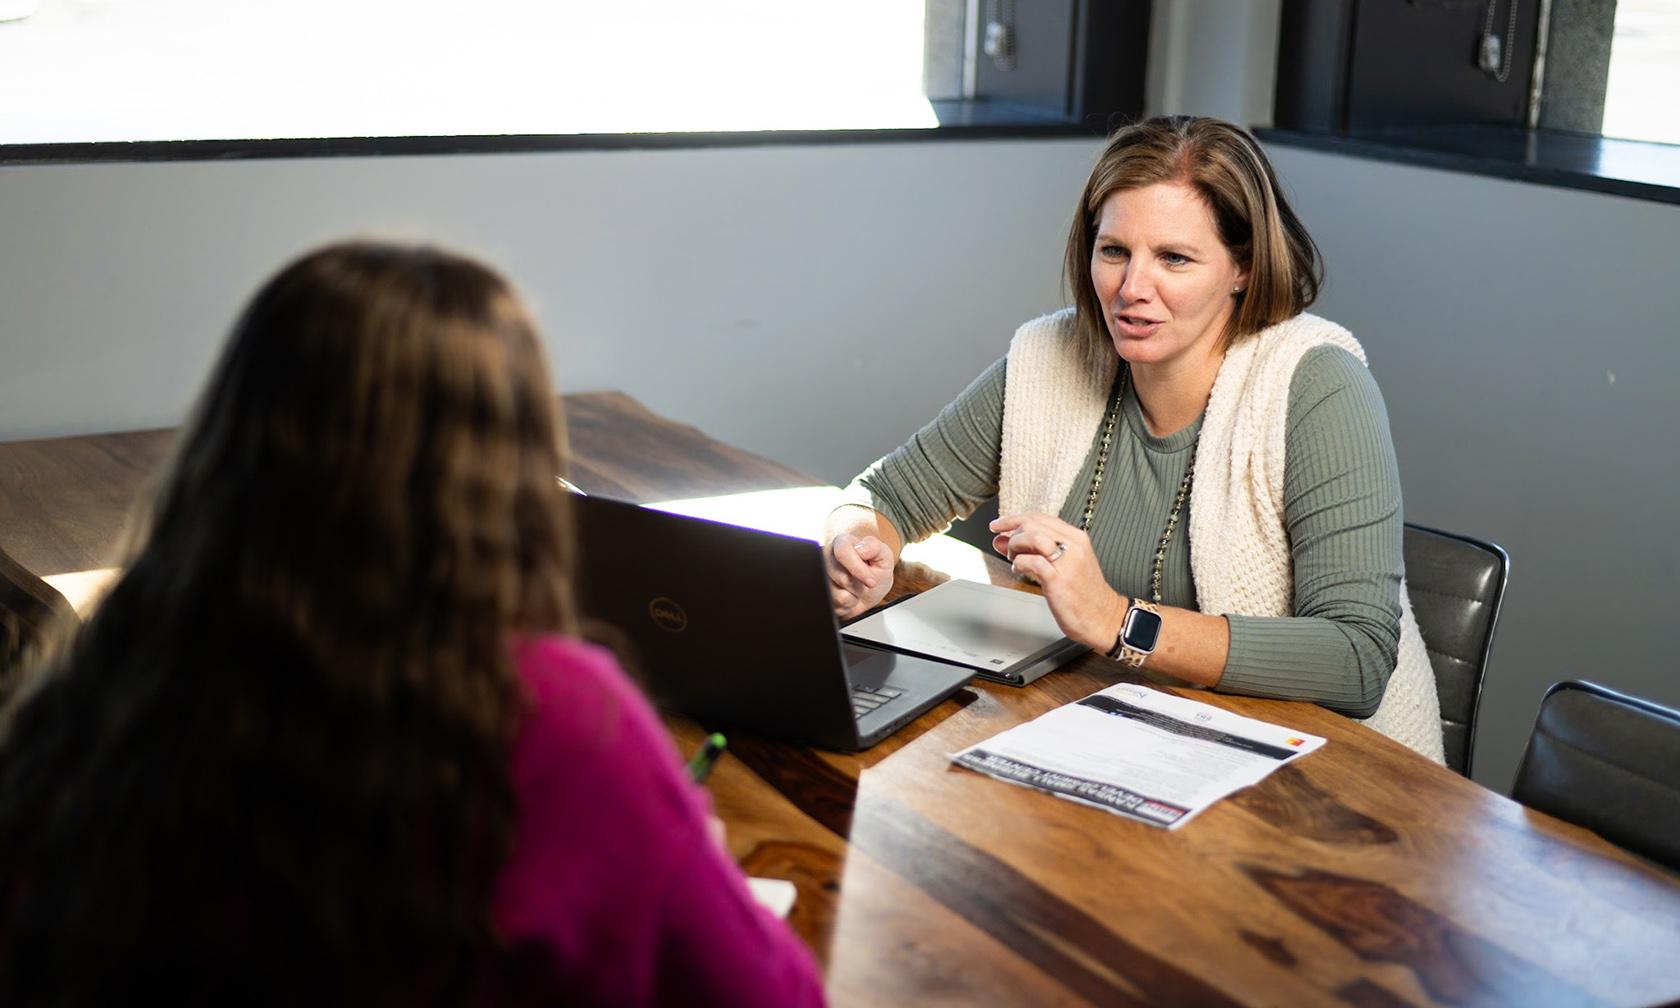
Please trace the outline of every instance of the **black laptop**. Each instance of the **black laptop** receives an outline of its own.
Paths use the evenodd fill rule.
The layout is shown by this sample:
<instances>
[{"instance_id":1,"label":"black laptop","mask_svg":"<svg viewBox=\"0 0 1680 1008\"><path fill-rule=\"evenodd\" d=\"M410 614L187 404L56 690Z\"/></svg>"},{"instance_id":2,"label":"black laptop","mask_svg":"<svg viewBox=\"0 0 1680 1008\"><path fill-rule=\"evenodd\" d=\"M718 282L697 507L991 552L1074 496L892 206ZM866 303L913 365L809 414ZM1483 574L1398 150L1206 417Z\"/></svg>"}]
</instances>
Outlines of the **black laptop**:
<instances>
[{"instance_id":1,"label":"black laptop","mask_svg":"<svg viewBox=\"0 0 1680 1008\"><path fill-rule=\"evenodd\" d=\"M962 687L973 674L972 669L843 642L831 608L821 548L812 541L668 513L596 496L572 497L579 549L575 580L579 611L586 619L604 622L623 634L627 661L657 705L719 728L734 727L833 750L867 749Z\"/></svg>"}]
</instances>

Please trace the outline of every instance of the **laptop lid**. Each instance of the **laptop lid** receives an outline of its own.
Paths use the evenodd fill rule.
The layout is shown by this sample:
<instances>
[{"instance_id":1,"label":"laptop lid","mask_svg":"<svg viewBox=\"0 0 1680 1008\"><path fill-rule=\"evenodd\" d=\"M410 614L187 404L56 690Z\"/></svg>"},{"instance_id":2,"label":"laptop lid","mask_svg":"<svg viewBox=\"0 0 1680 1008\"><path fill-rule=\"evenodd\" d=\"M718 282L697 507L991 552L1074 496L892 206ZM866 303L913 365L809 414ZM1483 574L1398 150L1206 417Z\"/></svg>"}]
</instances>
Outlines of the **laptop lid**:
<instances>
[{"instance_id":1,"label":"laptop lid","mask_svg":"<svg viewBox=\"0 0 1680 1008\"><path fill-rule=\"evenodd\" d=\"M597 496L570 498L577 526L578 554L574 581L581 615L614 627L626 638L619 643L629 670L657 705L719 727L734 726L832 749L857 749L860 741L837 625L829 604L821 550L814 542L655 510Z\"/></svg>"}]
</instances>

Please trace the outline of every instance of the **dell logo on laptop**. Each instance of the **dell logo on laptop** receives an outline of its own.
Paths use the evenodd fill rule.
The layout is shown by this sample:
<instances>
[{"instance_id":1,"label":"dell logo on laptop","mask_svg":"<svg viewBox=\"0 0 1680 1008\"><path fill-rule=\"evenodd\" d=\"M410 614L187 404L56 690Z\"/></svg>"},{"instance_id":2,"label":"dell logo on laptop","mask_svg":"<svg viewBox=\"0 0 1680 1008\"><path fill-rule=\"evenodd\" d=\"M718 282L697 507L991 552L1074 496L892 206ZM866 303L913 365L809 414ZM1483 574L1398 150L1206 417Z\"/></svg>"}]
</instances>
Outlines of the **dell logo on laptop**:
<instances>
[{"instance_id":1,"label":"dell logo on laptop","mask_svg":"<svg viewBox=\"0 0 1680 1008\"><path fill-rule=\"evenodd\" d=\"M683 632L688 624L688 617L683 607L668 597L656 597L649 603L648 612L654 624L661 629L673 633Z\"/></svg>"}]
</instances>

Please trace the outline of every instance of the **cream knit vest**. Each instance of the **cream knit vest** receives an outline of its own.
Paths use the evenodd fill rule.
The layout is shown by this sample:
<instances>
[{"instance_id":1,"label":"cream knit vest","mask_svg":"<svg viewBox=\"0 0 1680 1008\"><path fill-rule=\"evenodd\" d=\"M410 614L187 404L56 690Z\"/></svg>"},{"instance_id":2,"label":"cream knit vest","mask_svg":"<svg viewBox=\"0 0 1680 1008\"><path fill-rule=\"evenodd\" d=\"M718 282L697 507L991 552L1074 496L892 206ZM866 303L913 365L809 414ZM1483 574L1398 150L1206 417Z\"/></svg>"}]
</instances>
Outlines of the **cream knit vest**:
<instances>
[{"instance_id":1,"label":"cream knit vest","mask_svg":"<svg viewBox=\"0 0 1680 1008\"><path fill-rule=\"evenodd\" d=\"M1312 315L1302 314L1232 344L1216 379L1200 431L1187 534L1198 601L1203 612L1272 616L1292 615L1292 566L1282 507L1289 389L1297 365L1306 351L1328 342L1343 347L1365 362L1363 348L1344 328ZM1105 411L1118 359L1112 358L1093 374L1073 338L1071 308L1024 324L1015 334L1008 355L1001 453L999 504L1004 515L1028 510L1058 514L1084 462ZM1445 762L1435 678L1401 580L1401 629L1398 661L1377 712L1363 723L1437 762Z\"/></svg>"}]
</instances>

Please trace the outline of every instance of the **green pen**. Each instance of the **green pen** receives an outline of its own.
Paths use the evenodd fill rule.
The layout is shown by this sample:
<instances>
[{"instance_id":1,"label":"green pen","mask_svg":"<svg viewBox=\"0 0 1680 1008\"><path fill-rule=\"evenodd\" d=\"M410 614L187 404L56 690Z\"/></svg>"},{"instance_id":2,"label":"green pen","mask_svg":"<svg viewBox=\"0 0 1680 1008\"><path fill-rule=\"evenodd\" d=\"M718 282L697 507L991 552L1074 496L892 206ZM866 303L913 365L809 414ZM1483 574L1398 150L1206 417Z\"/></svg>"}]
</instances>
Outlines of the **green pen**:
<instances>
[{"instance_id":1,"label":"green pen","mask_svg":"<svg viewBox=\"0 0 1680 1008\"><path fill-rule=\"evenodd\" d=\"M692 780L697 783L703 783L727 744L726 736L715 732L709 735L700 749L687 764L687 770Z\"/></svg>"}]
</instances>

